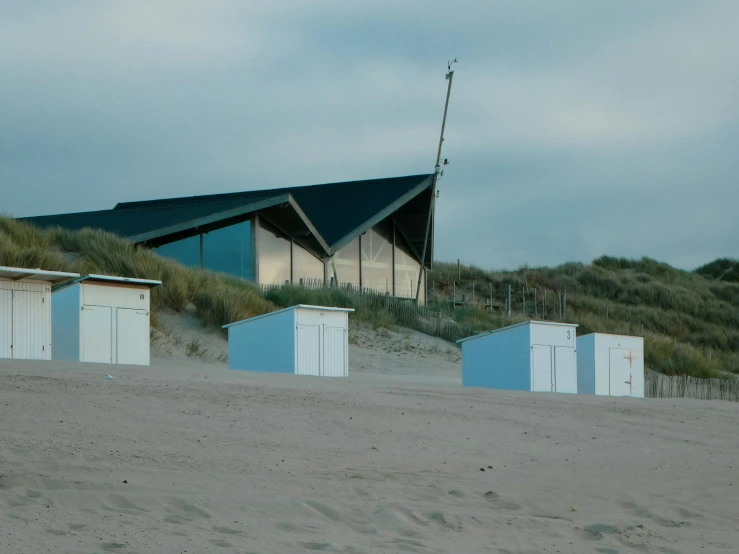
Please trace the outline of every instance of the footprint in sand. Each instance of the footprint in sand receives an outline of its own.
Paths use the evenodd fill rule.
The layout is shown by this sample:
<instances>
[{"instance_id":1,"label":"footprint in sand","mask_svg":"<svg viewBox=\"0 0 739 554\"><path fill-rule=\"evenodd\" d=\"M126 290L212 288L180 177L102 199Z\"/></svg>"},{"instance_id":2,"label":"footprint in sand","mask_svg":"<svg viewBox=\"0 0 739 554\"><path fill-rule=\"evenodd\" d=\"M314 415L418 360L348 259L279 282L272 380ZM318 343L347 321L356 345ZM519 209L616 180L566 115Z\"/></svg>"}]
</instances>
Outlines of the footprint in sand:
<instances>
[{"instance_id":1,"label":"footprint in sand","mask_svg":"<svg viewBox=\"0 0 739 554\"><path fill-rule=\"evenodd\" d=\"M585 530L593 534L598 535L614 535L619 534L623 531L614 526L605 524L593 524L586 527Z\"/></svg>"},{"instance_id":2,"label":"footprint in sand","mask_svg":"<svg viewBox=\"0 0 739 554\"><path fill-rule=\"evenodd\" d=\"M113 551L113 552L128 548L126 544L118 543L102 543L101 546L104 550L109 551Z\"/></svg>"},{"instance_id":3,"label":"footprint in sand","mask_svg":"<svg viewBox=\"0 0 739 554\"><path fill-rule=\"evenodd\" d=\"M170 502L170 507L165 510L170 513L177 512L186 514L185 518L191 515L209 519L211 518L211 514L206 510L179 498L172 498Z\"/></svg>"},{"instance_id":4,"label":"footprint in sand","mask_svg":"<svg viewBox=\"0 0 739 554\"><path fill-rule=\"evenodd\" d=\"M433 512L427 515L430 521L437 523L449 529L457 531L461 531L464 527L461 521L457 519L447 515L442 512Z\"/></svg>"},{"instance_id":5,"label":"footprint in sand","mask_svg":"<svg viewBox=\"0 0 739 554\"><path fill-rule=\"evenodd\" d=\"M108 511L128 513L148 512L148 510L135 504L126 497L126 496L118 494L109 494L107 497L108 503L102 505L102 508Z\"/></svg>"},{"instance_id":6,"label":"footprint in sand","mask_svg":"<svg viewBox=\"0 0 739 554\"><path fill-rule=\"evenodd\" d=\"M331 551L338 552L338 550L334 549L330 543L308 542L302 542L298 544L303 548L312 551L320 551L329 552Z\"/></svg>"},{"instance_id":7,"label":"footprint in sand","mask_svg":"<svg viewBox=\"0 0 739 554\"><path fill-rule=\"evenodd\" d=\"M633 502L618 502L617 504L625 511L631 515L639 518L648 519L660 526L671 528L676 528L690 526L690 522L684 521L677 521L666 519L654 514L645 508Z\"/></svg>"},{"instance_id":8,"label":"footprint in sand","mask_svg":"<svg viewBox=\"0 0 739 554\"><path fill-rule=\"evenodd\" d=\"M484 498L493 504L497 507L506 510L511 510L513 511L520 510L522 507L518 504L501 499L500 495L492 491L489 491L484 494Z\"/></svg>"},{"instance_id":9,"label":"footprint in sand","mask_svg":"<svg viewBox=\"0 0 739 554\"><path fill-rule=\"evenodd\" d=\"M215 526L211 529L216 532L231 535L241 535L242 531L235 529L234 529L227 527L221 527Z\"/></svg>"},{"instance_id":10,"label":"footprint in sand","mask_svg":"<svg viewBox=\"0 0 739 554\"><path fill-rule=\"evenodd\" d=\"M80 530L86 527L86 524L79 524L71 523L67 526L72 530Z\"/></svg>"},{"instance_id":11,"label":"footprint in sand","mask_svg":"<svg viewBox=\"0 0 739 554\"><path fill-rule=\"evenodd\" d=\"M696 512L690 510L685 508L679 507L675 507L674 510L680 517L685 518L689 518L696 519L703 518L703 514Z\"/></svg>"}]
</instances>

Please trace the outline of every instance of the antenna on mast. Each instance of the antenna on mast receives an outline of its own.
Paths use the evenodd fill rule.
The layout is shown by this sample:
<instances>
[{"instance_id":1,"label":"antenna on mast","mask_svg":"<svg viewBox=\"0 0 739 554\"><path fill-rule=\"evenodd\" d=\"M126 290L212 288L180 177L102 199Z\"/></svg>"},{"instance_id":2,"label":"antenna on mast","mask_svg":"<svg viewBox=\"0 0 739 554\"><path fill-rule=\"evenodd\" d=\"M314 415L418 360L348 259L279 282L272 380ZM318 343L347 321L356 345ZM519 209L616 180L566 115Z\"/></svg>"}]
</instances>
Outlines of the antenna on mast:
<instances>
[{"instance_id":1,"label":"antenna on mast","mask_svg":"<svg viewBox=\"0 0 739 554\"><path fill-rule=\"evenodd\" d=\"M417 304L419 303L421 282L423 278L431 224L435 211L435 201L437 194L436 188L438 180L443 174L441 167L441 153L444 140L444 132L454 71L452 69L452 65L458 63L455 57L453 60L448 62L448 72L444 78L449 81L447 91L443 117L436 161L434 170L430 203L420 267L415 300ZM448 159L443 159L443 165L448 165Z\"/></svg>"}]
</instances>

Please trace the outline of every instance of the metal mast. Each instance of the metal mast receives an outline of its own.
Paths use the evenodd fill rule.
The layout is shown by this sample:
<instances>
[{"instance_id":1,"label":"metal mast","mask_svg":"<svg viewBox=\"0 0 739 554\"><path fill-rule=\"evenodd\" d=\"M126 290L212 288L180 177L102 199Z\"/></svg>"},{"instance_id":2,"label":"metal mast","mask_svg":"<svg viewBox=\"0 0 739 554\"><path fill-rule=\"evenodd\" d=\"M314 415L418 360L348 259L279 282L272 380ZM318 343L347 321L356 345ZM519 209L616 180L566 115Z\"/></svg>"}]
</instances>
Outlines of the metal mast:
<instances>
[{"instance_id":1,"label":"metal mast","mask_svg":"<svg viewBox=\"0 0 739 554\"><path fill-rule=\"evenodd\" d=\"M448 81L448 86L441 129L440 137L432 184L432 189L431 198L425 233L425 237L417 285L416 298L416 303L419 304L421 282L423 275L431 225L435 210L436 188L438 180L442 173L441 166L441 154L444 137L444 132L454 72L451 68L453 63L457 63L456 57L453 61L448 63L448 72L445 77ZM448 163L445 158L444 165Z\"/></svg>"}]
</instances>

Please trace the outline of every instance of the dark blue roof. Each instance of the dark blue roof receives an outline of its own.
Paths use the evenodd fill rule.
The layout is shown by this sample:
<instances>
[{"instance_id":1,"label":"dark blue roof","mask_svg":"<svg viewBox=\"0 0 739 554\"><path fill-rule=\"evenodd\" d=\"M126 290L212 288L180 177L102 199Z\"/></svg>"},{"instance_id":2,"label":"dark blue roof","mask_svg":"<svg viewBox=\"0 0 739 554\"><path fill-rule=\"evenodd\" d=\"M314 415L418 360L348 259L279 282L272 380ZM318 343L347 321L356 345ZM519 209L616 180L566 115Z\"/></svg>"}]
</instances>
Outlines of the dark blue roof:
<instances>
[{"instance_id":1,"label":"dark blue roof","mask_svg":"<svg viewBox=\"0 0 739 554\"><path fill-rule=\"evenodd\" d=\"M102 229L134 240L157 234L166 235L176 226L182 227L206 217L217 218L224 214L243 213L260 209L271 201L278 202L290 195L328 246L332 246L359 230L370 221L385 212L391 213L431 186L432 174L419 175L255 191L120 203L112 210L20 218L34 225L42 227L62 227L75 230L85 228Z\"/></svg>"}]
</instances>

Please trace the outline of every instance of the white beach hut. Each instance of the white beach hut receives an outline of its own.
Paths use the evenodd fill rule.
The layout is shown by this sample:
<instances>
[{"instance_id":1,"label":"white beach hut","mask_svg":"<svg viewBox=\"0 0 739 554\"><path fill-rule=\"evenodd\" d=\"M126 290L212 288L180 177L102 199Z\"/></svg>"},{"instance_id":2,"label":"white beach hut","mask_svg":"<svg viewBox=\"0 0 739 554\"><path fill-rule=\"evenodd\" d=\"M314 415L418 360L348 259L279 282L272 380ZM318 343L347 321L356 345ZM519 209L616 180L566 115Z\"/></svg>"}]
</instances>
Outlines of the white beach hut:
<instances>
[{"instance_id":1,"label":"white beach hut","mask_svg":"<svg viewBox=\"0 0 739 554\"><path fill-rule=\"evenodd\" d=\"M43 360L51 360L52 341L51 322L52 318L51 307L51 287L55 283L76 278L80 274L0 266L0 358Z\"/></svg>"},{"instance_id":2,"label":"white beach hut","mask_svg":"<svg viewBox=\"0 0 739 554\"><path fill-rule=\"evenodd\" d=\"M52 337L54 346L53 359L88 362L139 365L150 365L150 289L160 285L161 281L90 274L57 286L52 290Z\"/></svg>"},{"instance_id":3,"label":"white beach hut","mask_svg":"<svg viewBox=\"0 0 739 554\"><path fill-rule=\"evenodd\" d=\"M577 393L576 324L529 321L459 340L462 347L462 370L464 386L543 392Z\"/></svg>"},{"instance_id":4,"label":"white beach hut","mask_svg":"<svg viewBox=\"0 0 739 554\"><path fill-rule=\"evenodd\" d=\"M348 377L348 315L353 309L304 305L297 305L292 307L223 326L228 332L228 356L230 369L263 372L332 377Z\"/></svg>"},{"instance_id":5,"label":"white beach hut","mask_svg":"<svg viewBox=\"0 0 739 554\"><path fill-rule=\"evenodd\" d=\"M597 333L582 336L577 338L578 393L586 394L621 396L644 397L644 346L642 337L626 336Z\"/></svg>"}]
</instances>

